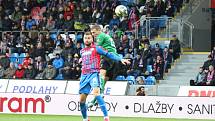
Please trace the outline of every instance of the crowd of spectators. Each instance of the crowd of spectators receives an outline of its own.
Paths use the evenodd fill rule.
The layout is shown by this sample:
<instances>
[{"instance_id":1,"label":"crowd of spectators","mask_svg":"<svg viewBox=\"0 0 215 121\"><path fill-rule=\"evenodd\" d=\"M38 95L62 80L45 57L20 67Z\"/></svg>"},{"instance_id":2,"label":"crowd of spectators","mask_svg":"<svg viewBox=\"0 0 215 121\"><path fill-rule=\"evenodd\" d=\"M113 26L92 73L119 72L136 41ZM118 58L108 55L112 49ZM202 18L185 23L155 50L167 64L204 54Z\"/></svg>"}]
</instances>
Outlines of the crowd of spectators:
<instances>
[{"instance_id":1,"label":"crowd of spectators","mask_svg":"<svg viewBox=\"0 0 215 121\"><path fill-rule=\"evenodd\" d=\"M139 38L134 38L134 34L132 31L134 28L132 23L138 21L141 17L145 16L149 17L154 16L159 17L163 15L171 16L172 17L176 11L180 11L183 1L184 0L140 0L139 3L135 3L127 4L129 14L123 19L118 18L114 13L114 9L118 5L123 3L117 0L38 0L4 0L0 2L0 28L1 32L0 49L1 53L0 58L0 78L33 79L56 79L60 73L64 79L78 79L81 72L81 67L79 61L80 55L80 51L83 47L83 43L82 38L76 39L69 37L68 31L83 31L88 28L88 24L95 23L100 24L104 26L108 25L105 31L108 34L110 34L115 42L118 53L126 58L131 58L132 64L119 69L116 66L117 75L113 76L122 75L126 76L131 75L137 77L141 75L147 76L152 75L159 79L163 79L163 73L167 72L171 65L172 61L180 57L180 43L176 36L173 36L174 40L171 41L170 44L163 47L159 44L151 45L149 40L146 36L142 36ZM46 31L66 31L62 33L67 37L63 37L61 33L57 33L55 38L52 37L52 32L43 32ZM151 65L152 71L147 70L147 65ZM17 53L15 61L11 56ZM41 31L39 34L32 30ZM21 34L18 32L20 31L24 32ZM129 30L130 32L125 32Z\"/></svg>"},{"instance_id":2,"label":"crowd of spectators","mask_svg":"<svg viewBox=\"0 0 215 121\"><path fill-rule=\"evenodd\" d=\"M190 80L190 85L193 86L215 86L215 75L214 71L215 71L214 69L215 65L215 47L214 47L211 52L208 56L208 60L205 61L202 67L199 67L199 71L198 74L197 74L195 79Z\"/></svg>"},{"instance_id":3,"label":"crowd of spectators","mask_svg":"<svg viewBox=\"0 0 215 121\"><path fill-rule=\"evenodd\" d=\"M0 17L1 15L0 24L0 29L4 31L19 30L65 30L69 31L80 30L84 30L87 26L87 24L94 23L100 24L104 25L109 24L109 29L115 29L119 28L124 31L127 30L134 30L133 23L137 21L142 17L159 17L163 15L166 15L172 18L177 10L179 12L184 0L140 0L137 3L133 2L124 2L128 8L128 15L125 20L121 20L114 15L114 10L117 5L123 4L122 0L0 0Z\"/></svg>"}]
</instances>

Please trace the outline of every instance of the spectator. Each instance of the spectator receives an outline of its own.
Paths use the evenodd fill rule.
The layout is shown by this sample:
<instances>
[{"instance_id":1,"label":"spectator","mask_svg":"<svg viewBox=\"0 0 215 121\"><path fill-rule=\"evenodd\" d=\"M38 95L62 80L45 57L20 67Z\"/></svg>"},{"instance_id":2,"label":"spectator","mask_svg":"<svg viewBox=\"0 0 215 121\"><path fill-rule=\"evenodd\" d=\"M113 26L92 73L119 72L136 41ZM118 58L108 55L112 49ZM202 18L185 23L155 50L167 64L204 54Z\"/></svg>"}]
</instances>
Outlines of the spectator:
<instances>
[{"instance_id":1,"label":"spectator","mask_svg":"<svg viewBox=\"0 0 215 121\"><path fill-rule=\"evenodd\" d=\"M57 36L57 40L55 42L54 40L55 48L57 48L58 44L62 49L64 46L65 42L60 34Z\"/></svg>"},{"instance_id":2,"label":"spectator","mask_svg":"<svg viewBox=\"0 0 215 121\"><path fill-rule=\"evenodd\" d=\"M174 17L174 9L173 2L170 0L168 0L166 4L166 11L165 12L168 17Z\"/></svg>"},{"instance_id":3,"label":"spectator","mask_svg":"<svg viewBox=\"0 0 215 121\"><path fill-rule=\"evenodd\" d=\"M209 70L205 79L206 81L206 85L213 86L215 86L215 72L214 74L215 70L214 72L214 67L215 66L211 65L209 66Z\"/></svg>"},{"instance_id":4,"label":"spectator","mask_svg":"<svg viewBox=\"0 0 215 121\"><path fill-rule=\"evenodd\" d=\"M74 25L74 29L77 31L84 31L86 27L85 22L84 24L84 20L82 14L79 14L78 18L79 19L75 20Z\"/></svg>"},{"instance_id":5,"label":"spectator","mask_svg":"<svg viewBox=\"0 0 215 121\"><path fill-rule=\"evenodd\" d=\"M92 23L96 23L100 24L101 23L102 15L101 11L97 8L93 11L92 18Z\"/></svg>"},{"instance_id":6,"label":"spectator","mask_svg":"<svg viewBox=\"0 0 215 121\"><path fill-rule=\"evenodd\" d=\"M47 20L48 19L44 16L42 20L40 20L38 25L38 29L44 31L46 30Z\"/></svg>"},{"instance_id":7,"label":"spectator","mask_svg":"<svg viewBox=\"0 0 215 121\"><path fill-rule=\"evenodd\" d=\"M8 68L10 64L10 60L9 59L6 55L7 54L1 54L0 57L0 66L1 64L3 68L6 69Z\"/></svg>"},{"instance_id":8,"label":"spectator","mask_svg":"<svg viewBox=\"0 0 215 121\"><path fill-rule=\"evenodd\" d=\"M33 7L33 5L31 1L29 0L24 0L21 5L22 6L23 14L25 15L29 15Z\"/></svg>"},{"instance_id":9,"label":"spectator","mask_svg":"<svg viewBox=\"0 0 215 121\"><path fill-rule=\"evenodd\" d=\"M15 8L14 12L13 12L11 17L13 21L16 21L14 22L19 23L19 21L22 15L22 13L19 6L15 6Z\"/></svg>"},{"instance_id":10,"label":"spectator","mask_svg":"<svg viewBox=\"0 0 215 121\"><path fill-rule=\"evenodd\" d=\"M208 70L210 65L213 65L214 67L215 63L212 59L212 56L210 55L208 55L208 60L204 62L203 69L204 70Z\"/></svg>"},{"instance_id":11,"label":"spectator","mask_svg":"<svg viewBox=\"0 0 215 121\"><path fill-rule=\"evenodd\" d=\"M29 64L25 70L24 74L24 78L27 79L34 79L36 75L37 74L35 69L32 64Z\"/></svg>"},{"instance_id":12,"label":"spectator","mask_svg":"<svg viewBox=\"0 0 215 121\"><path fill-rule=\"evenodd\" d=\"M45 50L41 42L39 42L36 47L36 48L33 53L33 58L40 56L43 58L45 58Z\"/></svg>"},{"instance_id":13,"label":"spectator","mask_svg":"<svg viewBox=\"0 0 215 121\"><path fill-rule=\"evenodd\" d=\"M120 21L115 14L114 14L112 19L110 20L109 25L110 30L112 30L114 26L115 25L119 26L120 22Z\"/></svg>"},{"instance_id":14,"label":"spectator","mask_svg":"<svg viewBox=\"0 0 215 121\"><path fill-rule=\"evenodd\" d=\"M60 55L61 54L57 53L55 58L53 60L52 64L55 69L59 69L63 67L64 65L64 61Z\"/></svg>"},{"instance_id":15,"label":"spectator","mask_svg":"<svg viewBox=\"0 0 215 121\"><path fill-rule=\"evenodd\" d=\"M86 23L91 23L92 21L92 12L89 6L85 8L84 6L83 13L83 19L85 22ZM82 6L82 8L83 8L83 7Z\"/></svg>"},{"instance_id":16,"label":"spectator","mask_svg":"<svg viewBox=\"0 0 215 121\"><path fill-rule=\"evenodd\" d=\"M140 85L144 85L145 83L145 81L142 76L138 76L136 79L137 84Z\"/></svg>"},{"instance_id":17,"label":"spectator","mask_svg":"<svg viewBox=\"0 0 215 121\"><path fill-rule=\"evenodd\" d=\"M139 63L139 67L141 71L142 69L144 71L146 69L147 65L150 65L151 63L152 58L151 51L148 44L145 44L145 45L144 49L142 49L140 50L141 56L140 54L141 58Z\"/></svg>"},{"instance_id":18,"label":"spectator","mask_svg":"<svg viewBox=\"0 0 215 121\"><path fill-rule=\"evenodd\" d=\"M74 48L72 48L70 43L66 43L65 47L62 52L62 57L66 59L67 59L69 54L73 54L74 50Z\"/></svg>"},{"instance_id":19,"label":"spectator","mask_svg":"<svg viewBox=\"0 0 215 121\"><path fill-rule=\"evenodd\" d=\"M87 0L81 0L80 7L84 9L85 8L89 7L90 9L89 5L90 7L90 2Z\"/></svg>"},{"instance_id":20,"label":"spectator","mask_svg":"<svg viewBox=\"0 0 215 121\"><path fill-rule=\"evenodd\" d=\"M159 56L158 55L153 65L153 77L154 75L157 80L163 79L163 68L164 66L162 58Z\"/></svg>"},{"instance_id":21,"label":"spectator","mask_svg":"<svg viewBox=\"0 0 215 121\"><path fill-rule=\"evenodd\" d=\"M67 16L66 20L65 20L62 28L63 30L72 31L74 30L74 22L71 18L71 16Z\"/></svg>"},{"instance_id":22,"label":"spectator","mask_svg":"<svg viewBox=\"0 0 215 121\"><path fill-rule=\"evenodd\" d=\"M32 64L30 63L34 60L30 57L29 53L26 53L26 57L24 59L22 64L24 68L27 68L29 64Z\"/></svg>"},{"instance_id":23,"label":"spectator","mask_svg":"<svg viewBox=\"0 0 215 121\"><path fill-rule=\"evenodd\" d=\"M123 51L123 55L126 55L128 53L129 45L129 40L127 35L123 35L122 39L120 43L120 46Z\"/></svg>"},{"instance_id":24,"label":"spectator","mask_svg":"<svg viewBox=\"0 0 215 121\"><path fill-rule=\"evenodd\" d=\"M213 61L215 61L215 45L211 51L211 56Z\"/></svg>"},{"instance_id":25,"label":"spectator","mask_svg":"<svg viewBox=\"0 0 215 121\"><path fill-rule=\"evenodd\" d=\"M11 31L13 27L13 23L14 24L12 20L7 16L6 15L2 21L2 26L3 24L2 29L4 31Z\"/></svg>"},{"instance_id":26,"label":"spectator","mask_svg":"<svg viewBox=\"0 0 215 121\"><path fill-rule=\"evenodd\" d=\"M129 20L128 22L128 17L127 16L121 21L123 22L120 22L119 28L123 29L121 30L123 31L127 31L129 29L128 26Z\"/></svg>"},{"instance_id":27,"label":"spectator","mask_svg":"<svg viewBox=\"0 0 215 121\"><path fill-rule=\"evenodd\" d=\"M103 12L103 23L105 24L109 24L110 20L112 19L113 13L109 6L107 6Z\"/></svg>"},{"instance_id":28,"label":"spectator","mask_svg":"<svg viewBox=\"0 0 215 121\"><path fill-rule=\"evenodd\" d=\"M131 65L130 66L130 67L127 71L127 75L129 75L137 77L138 75L142 75L140 74L144 72L144 71L141 65L139 68L139 64L141 57L140 59L140 55L136 55L136 57L134 57L134 58Z\"/></svg>"},{"instance_id":29,"label":"spectator","mask_svg":"<svg viewBox=\"0 0 215 121\"><path fill-rule=\"evenodd\" d=\"M209 67L209 70L206 70L206 74L207 73L203 81L199 83L198 84L198 85L207 86L215 86L215 77L214 68L211 64Z\"/></svg>"},{"instance_id":30,"label":"spectator","mask_svg":"<svg viewBox=\"0 0 215 121\"><path fill-rule=\"evenodd\" d=\"M43 79L47 79L50 80L55 78L56 74L56 69L53 67L51 62L48 62L47 66L44 70L42 74Z\"/></svg>"},{"instance_id":31,"label":"spectator","mask_svg":"<svg viewBox=\"0 0 215 121\"><path fill-rule=\"evenodd\" d=\"M146 96L145 91L145 90L144 86L140 86L136 91L136 96Z\"/></svg>"},{"instance_id":32,"label":"spectator","mask_svg":"<svg viewBox=\"0 0 215 121\"><path fill-rule=\"evenodd\" d=\"M173 50L172 55L173 53L173 59L174 61L180 57L181 50L181 46L179 41L177 37L175 36L177 35L173 35L173 40L170 40L169 48Z\"/></svg>"},{"instance_id":33,"label":"spectator","mask_svg":"<svg viewBox=\"0 0 215 121\"><path fill-rule=\"evenodd\" d=\"M63 14L59 14L55 25L55 29L59 29L57 30L62 29L63 24L64 26L64 21L65 21L63 17Z\"/></svg>"},{"instance_id":34,"label":"spectator","mask_svg":"<svg viewBox=\"0 0 215 121\"><path fill-rule=\"evenodd\" d=\"M23 68L21 64L19 64L18 67L18 69L16 70L13 78L18 79L22 79L24 76L25 69Z\"/></svg>"},{"instance_id":35,"label":"spectator","mask_svg":"<svg viewBox=\"0 0 215 121\"><path fill-rule=\"evenodd\" d=\"M61 54L63 51L63 50L60 45L56 45L58 46L54 49L53 54L55 57L57 54Z\"/></svg>"},{"instance_id":36,"label":"spectator","mask_svg":"<svg viewBox=\"0 0 215 121\"><path fill-rule=\"evenodd\" d=\"M74 54L78 54L79 58L80 56L80 50L82 49L81 44L82 43L77 42L76 47L74 51Z\"/></svg>"},{"instance_id":37,"label":"spectator","mask_svg":"<svg viewBox=\"0 0 215 121\"><path fill-rule=\"evenodd\" d=\"M76 80L80 78L81 72L81 67L80 69L79 65L77 65L74 70L74 78L72 79L76 79Z\"/></svg>"},{"instance_id":38,"label":"spectator","mask_svg":"<svg viewBox=\"0 0 215 121\"><path fill-rule=\"evenodd\" d=\"M68 54L68 55L65 59L65 65L72 67L73 65L73 55L72 54Z\"/></svg>"},{"instance_id":39,"label":"spectator","mask_svg":"<svg viewBox=\"0 0 215 121\"><path fill-rule=\"evenodd\" d=\"M152 51L153 59L156 59L157 56L161 56L162 58L163 54L163 53L162 49L161 49L159 44L157 42L155 45L155 49L154 47Z\"/></svg>"},{"instance_id":40,"label":"spectator","mask_svg":"<svg viewBox=\"0 0 215 121\"><path fill-rule=\"evenodd\" d=\"M6 38L1 39L3 40L0 39L0 53L6 53L7 49L7 42Z\"/></svg>"},{"instance_id":41,"label":"spectator","mask_svg":"<svg viewBox=\"0 0 215 121\"><path fill-rule=\"evenodd\" d=\"M139 26L139 22L137 25L133 24L136 23L139 19L138 14L139 14L137 9L134 7L132 7L129 14L129 19L127 20L129 20L128 24L129 30L133 30L137 27L136 26Z\"/></svg>"},{"instance_id":42,"label":"spectator","mask_svg":"<svg viewBox=\"0 0 215 121\"><path fill-rule=\"evenodd\" d=\"M49 16L48 21L47 19L46 29L50 31L50 30L54 30L55 26L55 19L54 21L53 16Z\"/></svg>"},{"instance_id":43,"label":"spectator","mask_svg":"<svg viewBox=\"0 0 215 121\"><path fill-rule=\"evenodd\" d=\"M36 61L34 62L34 66L37 73L39 73L45 69L46 63L45 63L43 58L41 56L37 56L39 57L35 58Z\"/></svg>"},{"instance_id":44,"label":"spectator","mask_svg":"<svg viewBox=\"0 0 215 121\"><path fill-rule=\"evenodd\" d=\"M66 6L65 8L64 15L64 19L68 18L67 17L67 16L71 16L72 18L73 12L69 6Z\"/></svg>"},{"instance_id":45,"label":"spectator","mask_svg":"<svg viewBox=\"0 0 215 121\"><path fill-rule=\"evenodd\" d=\"M91 9L93 10L100 9L99 6L99 2L96 0L92 0L91 5Z\"/></svg>"},{"instance_id":46,"label":"spectator","mask_svg":"<svg viewBox=\"0 0 215 121\"><path fill-rule=\"evenodd\" d=\"M1 64L0 65L0 79L2 79L4 75L5 70Z\"/></svg>"},{"instance_id":47,"label":"spectator","mask_svg":"<svg viewBox=\"0 0 215 121\"><path fill-rule=\"evenodd\" d=\"M19 25L20 23L20 28L23 32L25 30L26 22L26 16L23 15L21 18Z\"/></svg>"},{"instance_id":48,"label":"spectator","mask_svg":"<svg viewBox=\"0 0 215 121\"><path fill-rule=\"evenodd\" d=\"M46 54L53 52L54 45L54 41L52 40L51 39L49 34L46 34L46 36L42 43L43 43Z\"/></svg>"},{"instance_id":49,"label":"spectator","mask_svg":"<svg viewBox=\"0 0 215 121\"><path fill-rule=\"evenodd\" d=\"M75 10L74 11L74 19L77 19L79 14L82 13L81 7L78 5L77 5Z\"/></svg>"},{"instance_id":50,"label":"spectator","mask_svg":"<svg viewBox=\"0 0 215 121\"><path fill-rule=\"evenodd\" d=\"M164 0L157 0L156 3L156 5L154 7L156 14L157 17L159 17L165 14L165 5L163 1Z\"/></svg>"},{"instance_id":51,"label":"spectator","mask_svg":"<svg viewBox=\"0 0 215 121\"><path fill-rule=\"evenodd\" d=\"M195 79L196 80L190 80L190 85L193 86L200 85L205 82L204 81L204 80L206 76L205 70L204 72L203 67L201 67L200 66L199 71Z\"/></svg>"},{"instance_id":52,"label":"spectator","mask_svg":"<svg viewBox=\"0 0 215 121\"><path fill-rule=\"evenodd\" d=\"M4 78L8 79L12 79L15 73L16 69L14 65L15 64L11 62L9 68L6 69L4 73Z\"/></svg>"},{"instance_id":53,"label":"spectator","mask_svg":"<svg viewBox=\"0 0 215 121\"><path fill-rule=\"evenodd\" d=\"M164 72L168 72L168 69L171 68L172 58L172 56L171 51L170 53L167 47L165 47L163 53L164 67Z\"/></svg>"},{"instance_id":54,"label":"spectator","mask_svg":"<svg viewBox=\"0 0 215 121\"><path fill-rule=\"evenodd\" d=\"M32 27L36 25L36 21L34 19L33 20L31 16L28 16L28 19L26 23L26 29L28 30L32 30L34 28Z\"/></svg>"},{"instance_id":55,"label":"spectator","mask_svg":"<svg viewBox=\"0 0 215 121\"><path fill-rule=\"evenodd\" d=\"M75 77L74 70L73 72L70 66L71 65L65 65L65 67L61 70L63 71L61 71L63 76L65 80L67 80L71 79ZM74 75L73 76L73 74L74 74Z\"/></svg>"}]
</instances>

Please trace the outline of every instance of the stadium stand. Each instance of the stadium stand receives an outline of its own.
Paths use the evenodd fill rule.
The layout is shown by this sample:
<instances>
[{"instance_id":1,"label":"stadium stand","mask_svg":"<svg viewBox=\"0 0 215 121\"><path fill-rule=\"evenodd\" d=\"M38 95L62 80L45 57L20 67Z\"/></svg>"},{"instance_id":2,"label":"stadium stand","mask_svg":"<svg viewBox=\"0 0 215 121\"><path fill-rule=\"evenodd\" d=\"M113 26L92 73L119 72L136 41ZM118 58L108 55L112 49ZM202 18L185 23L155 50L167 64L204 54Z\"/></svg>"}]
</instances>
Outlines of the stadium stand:
<instances>
[{"instance_id":1,"label":"stadium stand","mask_svg":"<svg viewBox=\"0 0 215 121\"><path fill-rule=\"evenodd\" d=\"M145 84L150 85L156 84L155 78L154 67L155 60L158 55L163 59L164 57L163 51L165 47L169 48L168 52L174 57L170 59L176 60L179 57L180 51L172 53L171 49L175 49L175 43L166 44L150 44L152 42L147 37L142 35L146 35L145 31L141 29L138 33L132 23L137 23L138 26L147 26L147 23L138 20L146 19L146 17L162 17L162 19L156 19L151 22L152 33L150 39L158 35L158 30L165 28L168 17L174 17L177 10L179 12L183 4L182 0L169 0L165 1L161 0L141 1L137 3L133 0L122 0L90 1L80 2L80 0L64 0L31 1L10 0L7 2L0 1L1 13L0 27L1 33L1 39L0 46L1 54L6 56L0 60L0 65L4 65L3 71L6 71L9 67L8 63L5 67L5 62L1 60L7 59L11 62L15 64L17 69L19 64L23 64L26 57L27 52L30 56L29 65L35 69L36 76L23 76L23 79L33 78L42 79L49 79L42 70L46 70L48 64L52 63L52 69L57 71L51 79L61 80L64 79L78 79L80 75L80 64L77 62L80 57L80 51L83 46L83 31L87 29L87 25L98 24L107 31L104 31L111 35L115 41L118 53L124 57L129 57L133 63L128 68L135 73L130 75L125 72L124 75L116 75L115 80L127 80L131 84L136 84L136 76L143 76L145 80ZM115 7L121 4L125 5L128 9L129 13L125 20L122 20L118 18L113 19ZM58 68L55 67L53 62L57 54L60 56L64 62L62 66ZM15 78L12 76L8 76L5 74L0 78ZM27 71L29 71L28 66L21 66ZM160 50L156 51L156 45L160 45ZM37 61L37 60L39 56L42 58L43 62ZM67 72L71 72L73 76L68 76ZM69 48L64 45L69 42ZM141 36L136 39L136 34ZM99 12L97 8L102 9ZM172 61L167 64L171 65ZM165 73L163 70L161 73Z\"/></svg>"}]
</instances>

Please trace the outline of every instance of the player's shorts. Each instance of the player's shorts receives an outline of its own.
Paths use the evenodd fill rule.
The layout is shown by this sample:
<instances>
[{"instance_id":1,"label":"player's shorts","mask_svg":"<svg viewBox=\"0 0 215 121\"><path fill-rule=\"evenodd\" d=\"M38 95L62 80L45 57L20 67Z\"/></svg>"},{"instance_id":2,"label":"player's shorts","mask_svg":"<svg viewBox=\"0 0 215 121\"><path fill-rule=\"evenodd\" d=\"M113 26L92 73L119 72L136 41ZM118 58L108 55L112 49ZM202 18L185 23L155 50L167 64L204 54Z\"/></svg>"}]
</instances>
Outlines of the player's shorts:
<instances>
[{"instance_id":1,"label":"player's shorts","mask_svg":"<svg viewBox=\"0 0 215 121\"><path fill-rule=\"evenodd\" d=\"M100 87L101 87L100 79L99 74L100 73L96 72L94 73L93 73L81 75L80 81L80 85L79 94L90 94L90 92L91 92L93 88Z\"/></svg>"},{"instance_id":2,"label":"player's shorts","mask_svg":"<svg viewBox=\"0 0 215 121\"><path fill-rule=\"evenodd\" d=\"M113 75L113 74L115 71L116 62L113 61L109 59L103 58L101 61L101 69L103 69L107 71L106 76L110 77L110 79Z\"/></svg>"}]
</instances>

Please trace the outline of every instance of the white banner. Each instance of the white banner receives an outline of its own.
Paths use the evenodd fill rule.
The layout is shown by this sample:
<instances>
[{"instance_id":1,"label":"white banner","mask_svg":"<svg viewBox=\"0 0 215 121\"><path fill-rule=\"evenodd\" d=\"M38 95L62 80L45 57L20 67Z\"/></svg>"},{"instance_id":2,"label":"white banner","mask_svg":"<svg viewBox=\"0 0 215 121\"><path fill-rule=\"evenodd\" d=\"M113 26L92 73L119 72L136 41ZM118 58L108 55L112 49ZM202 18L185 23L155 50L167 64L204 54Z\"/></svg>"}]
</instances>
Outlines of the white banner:
<instances>
[{"instance_id":1,"label":"white banner","mask_svg":"<svg viewBox=\"0 0 215 121\"><path fill-rule=\"evenodd\" d=\"M110 116L127 117L140 117L163 118L173 118L194 119L215 119L215 98L205 97L153 97L147 96L149 97L135 96L105 96L106 105ZM24 94L20 93L16 94L12 93L1 93L0 100L0 106L1 104L0 113L36 114L40 114L69 115L81 115L79 103L79 95L57 94L52 94L48 95L42 94ZM89 116L101 116L102 113L99 107L94 107L89 109L89 113L88 111ZM89 99L93 97L87 98Z\"/></svg>"},{"instance_id":2,"label":"white banner","mask_svg":"<svg viewBox=\"0 0 215 121\"><path fill-rule=\"evenodd\" d=\"M8 81L8 79L0 79L0 92L5 92L7 87Z\"/></svg>"},{"instance_id":3,"label":"white banner","mask_svg":"<svg viewBox=\"0 0 215 121\"><path fill-rule=\"evenodd\" d=\"M189 96L204 97L215 97L215 87L213 86L180 86L179 93L178 91L178 96Z\"/></svg>"},{"instance_id":4,"label":"white banner","mask_svg":"<svg viewBox=\"0 0 215 121\"><path fill-rule=\"evenodd\" d=\"M61 94L65 92L66 85L67 81L59 81L43 80L9 80L9 84L7 90L7 92L12 93L27 93L44 94L52 94L61 93Z\"/></svg>"},{"instance_id":5,"label":"white banner","mask_svg":"<svg viewBox=\"0 0 215 121\"><path fill-rule=\"evenodd\" d=\"M106 95L125 95L126 90L127 86L127 81L108 81L105 86L105 90L104 93ZM79 81L68 81L66 92L66 94L79 94Z\"/></svg>"}]
</instances>

